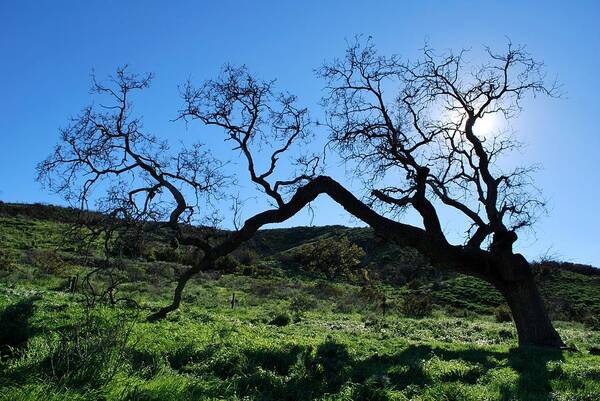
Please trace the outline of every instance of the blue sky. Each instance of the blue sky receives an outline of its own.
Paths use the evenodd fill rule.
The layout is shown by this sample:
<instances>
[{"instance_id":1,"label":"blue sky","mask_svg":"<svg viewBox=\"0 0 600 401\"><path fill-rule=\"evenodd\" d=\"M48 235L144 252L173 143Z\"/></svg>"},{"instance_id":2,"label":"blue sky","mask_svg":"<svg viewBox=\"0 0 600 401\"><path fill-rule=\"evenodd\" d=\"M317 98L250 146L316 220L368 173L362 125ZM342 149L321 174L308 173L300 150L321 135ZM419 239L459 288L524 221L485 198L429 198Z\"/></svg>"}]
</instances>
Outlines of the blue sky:
<instances>
[{"instance_id":1,"label":"blue sky","mask_svg":"<svg viewBox=\"0 0 600 401\"><path fill-rule=\"evenodd\" d=\"M145 126L160 135L203 135L200 127L189 128L170 122L180 104L177 86L189 78L197 82L215 75L222 63L244 64L263 78L278 78L278 87L297 94L317 118L322 84L312 73L323 61L342 54L346 41L358 34L371 35L382 53L395 53L414 58L425 42L438 49L472 48L475 52L485 45L501 48L509 37L515 43L525 44L534 56L545 61L548 74L558 77L566 94L562 99L535 99L512 125L528 148L515 158L540 164L543 168L535 179L549 201L549 215L540 221L534 234L525 235L517 247L531 259L548 252L566 260L600 265L600 237L598 155L600 136L597 119L600 114L600 3L593 1L564 2L482 1L475 2L443 1L400 2L396 1L176 1L0 1L0 199L10 201L63 203L59 198L44 191L34 180L36 163L46 156L57 139L58 129L83 106L91 102L88 77L93 68L98 76L104 76L126 62L136 71L153 71L157 76L151 89L141 97ZM358 224L333 203L324 199L315 204L315 216L303 212L286 225ZM359 191L341 167L333 167L329 173ZM202 141L221 147L220 139L209 137ZM457 230L450 221L445 228L450 232Z\"/></svg>"}]
</instances>

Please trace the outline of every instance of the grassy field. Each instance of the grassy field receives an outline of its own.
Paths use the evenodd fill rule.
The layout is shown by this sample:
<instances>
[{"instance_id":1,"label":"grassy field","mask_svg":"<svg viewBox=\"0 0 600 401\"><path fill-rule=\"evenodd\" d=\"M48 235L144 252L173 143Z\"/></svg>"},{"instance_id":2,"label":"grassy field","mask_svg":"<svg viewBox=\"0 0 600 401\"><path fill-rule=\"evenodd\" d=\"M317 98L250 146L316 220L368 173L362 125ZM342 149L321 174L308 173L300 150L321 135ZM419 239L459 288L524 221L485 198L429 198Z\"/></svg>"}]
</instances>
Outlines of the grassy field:
<instances>
[{"instance_id":1,"label":"grassy field","mask_svg":"<svg viewBox=\"0 0 600 401\"><path fill-rule=\"evenodd\" d=\"M1 216L0 237L4 266L0 271L0 400L437 400L599 400L600 391L600 332L590 316L600 302L599 279L565 270L551 272L540 277L541 288L548 301L557 303L556 316L571 320L555 320L555 325L571 350L517 349L513 324L493 316L502 300L482 282L459 276L430 278L429 274L401 285L380 281L375 290L385 294L391 305L385 313L362 284L346 280L331 281L284 266L273 257L302 242L270 231L253 243L262 256L253 270L226 274L206 271L193 280L186 291L184 306L164 321L150 324L144 320L154 308L167 302L173 287L177 264L139 258L127 260L124 267L130 279L118 291L139 304L89 305L83 292L67 292L69 278L87 271L73 255L74 246L63 241L64 222L21 216ZM416 318L401 307L405 294L429 294L433 306L424 317ZM306 241L315 237L307 228L301 232ZM234 293L236 301L231 308L231 298ZM319 236L329 233L321 229Z\"/></svg>"}]
</instances>

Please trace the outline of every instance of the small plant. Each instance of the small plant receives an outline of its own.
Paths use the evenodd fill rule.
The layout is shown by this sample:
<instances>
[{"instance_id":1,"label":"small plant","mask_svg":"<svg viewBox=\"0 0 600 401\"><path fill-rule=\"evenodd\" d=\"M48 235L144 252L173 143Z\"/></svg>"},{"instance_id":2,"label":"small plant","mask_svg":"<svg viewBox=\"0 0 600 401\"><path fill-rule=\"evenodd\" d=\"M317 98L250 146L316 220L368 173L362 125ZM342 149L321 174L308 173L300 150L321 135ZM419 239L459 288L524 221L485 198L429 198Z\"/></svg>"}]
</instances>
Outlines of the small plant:
<instances>
[{"instance_id":1,"label":"small plant","mask_svg":"<svg viewBox=\"0 0 600 401\"><path fill-rule=\"evenodd\" d=\"M175 271L172 264L167 262L156 262L147 263L146 272L149 276L150 282L154 283L158 283L163 280L168 281L174 279L175 275Z\"/></svg>"},{"instance_id":2,"label":"small plant","mask_svg":"<svg viewBox=\"0 0 600 401\"><path fill-rule=\"evenodd\" d=\"M77 387L84 386L96 388L110 382L122 365L122 361L125 357L126 345L134 322L124 318L108 321L104 321L97 316L88 315L82 323L66 328L58 333L60 339L49 343L50 353L43 363L47 374L54 382L70 387Z\"/></svg>"}]
</instances>

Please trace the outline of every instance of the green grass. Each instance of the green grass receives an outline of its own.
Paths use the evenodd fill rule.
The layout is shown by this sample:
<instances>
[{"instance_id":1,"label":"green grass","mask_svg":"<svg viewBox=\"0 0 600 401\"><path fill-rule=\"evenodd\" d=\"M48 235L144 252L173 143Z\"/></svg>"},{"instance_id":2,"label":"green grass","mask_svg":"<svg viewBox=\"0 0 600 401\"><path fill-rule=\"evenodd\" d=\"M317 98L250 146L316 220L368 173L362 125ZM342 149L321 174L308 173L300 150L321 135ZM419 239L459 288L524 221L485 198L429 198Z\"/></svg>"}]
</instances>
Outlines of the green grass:
<instances>
[{"instance_id":1,"label":"green grass","mask_svg":"<svg viewBox=\"0 0 600 401\"><path fill-rule=\"evenodd\" d=\"M514 329L510 323L497 323L484 317L468 320L443 316L415 319L394 315L385 317L365 314L308 311L289 325L281 327L268 324L281 305L270 299L261 306L240 306L232 310L225 305L187 305L164 322L152 323L143 322L146 309L136 318L134 309L99 307L91 311L90 323L85 323L85 313L76 296L50 291L0 287L0 298L4 307L37 296L31 316L23 316L23 324L28 326L31 335L27 343L1 362L0 400L50 399L127 400L169 400L218 399L283 400L287 399L462 400L593 400L600 391L600 357L588 354L589 349L600 343L600 334L574 323L559 323L558 329L567 342L577 347L577 351L551 351L539 349L516 349Z\"/></svg>"},{"instance_id":2,"label":"green grass","mask_svg":"<svg viewBox=\"0 0 600 401\"><path fill-rule=\"evenodd\" d=\"M276 256L302 242L346 228L299 229L287 238L281 230L262 233L263 248L253 242L262 257L251 275L203 272L192 280L185 291L183 306L164 321L149 323L144 320L149 313L169 301L174 284L172 269L178 265L140 259L124 261L123 274L129 278L118 294L135 299L140 307L97 305L88 309L83 293L66 293L66 279L90 270L69 261L62 270L52 271L31 263L31 249L57 251L67 262L72 253L72 244L62 242L65 223L19 216L0 216L0 248L15 254L16 264L0 272L0 401L39 400L431 400L597 400L600 393L600 332L596 326L575 321L554 320L555 326L571 350L518 349L514 324L495 322L492 312L503 301L493 289L479 280L461 276L430 277L428 271L416 281L403 286L383 281L375 286L393 305L384 316L377 302L355 282L333 282L286 267ZM599 276L587 276L569 271L557 271L540 277L541 289L548 302L557 302L556 316L560 319L586 317L600 308ZM418 319L404 315L399 307L403 294L429 294L435 303L432 315ZM379 253L370 257L388 269L398 250L372 245ZM369 240L368 229L349 232L357 242ZM229 305L233 292L238 300L234 308ZM105 277L100 276L93 282L101 286ZM36 216L43 216L44 208L36 208Z\"/></svg>"}]
</instances>

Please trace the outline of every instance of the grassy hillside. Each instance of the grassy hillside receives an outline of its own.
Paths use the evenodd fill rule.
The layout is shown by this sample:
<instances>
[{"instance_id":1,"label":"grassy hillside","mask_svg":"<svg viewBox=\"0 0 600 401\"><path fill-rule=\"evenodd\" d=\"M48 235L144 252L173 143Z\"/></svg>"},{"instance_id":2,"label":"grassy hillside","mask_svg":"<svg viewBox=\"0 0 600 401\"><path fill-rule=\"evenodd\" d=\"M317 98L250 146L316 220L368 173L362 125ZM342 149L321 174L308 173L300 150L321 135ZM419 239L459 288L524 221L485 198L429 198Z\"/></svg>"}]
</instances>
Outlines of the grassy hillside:
<instances>
[{"instance_id":1,"label":"grassy hillside","mask_svg":"<svg viewBox=\"0 0 600 401\"><path fill-rule=\"evenodd\" d=\"M169 300L181 264L167 260L159 235L145 245L141 256L123 259L116 267L124 281L115 296L136 302L119 302L113 306L100 303L91 306L89 294L81 288L70 292L69 281L86 274L97 263L103 263L99 250L86 259L75 253L76 245L65 235L75 211L40 206L0 205L0 400L458 400L596 400L600 390L600 331L594 319L600 312L600 276L580 266L550 263L537 267L539 284L561 335L572 349L566 352L516 348L516 335L512 322L502 319L502 298L485 283L470 277L438 274L409 250L397 249L375 239L369 229L349 229L341 226L263 230L238 255L241 261L248 249L257 254L250 266L241 265L230 273L203 272L186 289L183 307L160 323L146 323L145 316ZM327 280L286 261L290 252L322 237L344 235L367 250L365 261L374 280L368 287L358 279ZM424 312L407 306L423 299L431 301ZM100 275L90 282L102 289L108 277Z\"/></svg>"}]
</instances>

